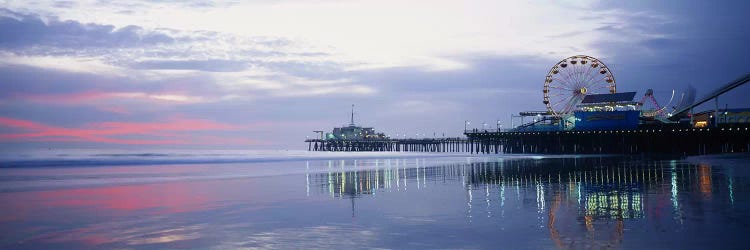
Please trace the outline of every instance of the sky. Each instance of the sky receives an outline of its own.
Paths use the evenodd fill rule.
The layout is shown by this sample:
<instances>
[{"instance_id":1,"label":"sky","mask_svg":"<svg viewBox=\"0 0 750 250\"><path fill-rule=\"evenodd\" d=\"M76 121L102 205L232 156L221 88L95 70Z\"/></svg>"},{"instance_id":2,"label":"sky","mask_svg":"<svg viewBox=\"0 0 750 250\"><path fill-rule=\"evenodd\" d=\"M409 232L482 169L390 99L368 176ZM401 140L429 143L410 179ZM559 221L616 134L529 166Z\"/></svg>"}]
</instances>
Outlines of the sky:
<instances>
[{"instance_id":1,"label":"sky","mask_svg":"<svg viewBox=\"0 0 750 250\"><path fill-rule=\"evenodd\" d=\"M191 148L306 149L305 138L317 136L312 130L326 130L349 123L350 105L355 104L355 122L395 137L461 136L465 121L470 121L470 127L510 127L511 115L523 111L545 110L542 89L547 72L559 61L573 55L590 55L607 64L615 78L618 92L637 91L636 100L649 88L661 104L669 103L672 92L681 93L693 85L698 97L750 71L749 1L561 1L321 0L187 1L155 0L125 1L96 0L72 1L0 1L0 148ZM720 107L750 107L747 97L750 87L743 86L720 98Z\"/></svg>"}]
</instances>

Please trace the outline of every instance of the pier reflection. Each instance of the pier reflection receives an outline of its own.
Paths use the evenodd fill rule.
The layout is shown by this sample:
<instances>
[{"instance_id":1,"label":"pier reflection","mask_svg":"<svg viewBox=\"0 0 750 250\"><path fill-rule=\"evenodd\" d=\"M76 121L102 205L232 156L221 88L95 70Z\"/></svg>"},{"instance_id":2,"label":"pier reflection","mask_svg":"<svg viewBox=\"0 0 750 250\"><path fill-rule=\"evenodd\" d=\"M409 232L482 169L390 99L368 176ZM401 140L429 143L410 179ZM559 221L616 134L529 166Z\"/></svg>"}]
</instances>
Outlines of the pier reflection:
<instances>
[{"instance_id":1,"label":"pier reflection","mask_svg":"<svg viewBox=\"0 0 750 250\"><path fill-rule=\"evenodd\" d=\"M351 160L327 161L329 171L325 173L307 174L306 176L308 195L312 185L318 187L318 191L328 194L333 197L350 198L365 195L373 195L378 192L406 191L411 188L416 189L428 188L429 182L435 182L438 178L442 180L451 179L461 179L466 174L461 172L468 170L464 164L458 164L436 167L425 167L425 159L386 159L384 160L373 160L369 161ZM368 169L360 169L360 164Z\"/></svg>"},{"instance_id":2,"label":"pier reflection","mask_svg":"<svg viewBox=\"0 0 750 250\"><path fill-rule=\"evenodd\" d=\"M665 161L654 161L613 157L598 158L524 158L516 159L488 158L484 159L468 158L464 162L431 167L422 159L408 159L374 160L368 163L349 161L328 161L328 172L308 174L308 190L312 189L335 198L352 199L352 212L355 213L354 199L392 192L410 192L416 189L427 189L452 185L466 193L463 200L466 205L467 220L471 222L478 217L503 217L507 214L519 214L521 210L536 212L536 220L527 223L535 223L549 231L549 237L555 245L562 248L575 247L613 247L621 244L627 227L644 223L660 223L665 220L681 225L690 213L698 213L715 203L734 203L734 178L716 171L708 164L690 164L673 160Z\"/></svg>"}]
</instances>

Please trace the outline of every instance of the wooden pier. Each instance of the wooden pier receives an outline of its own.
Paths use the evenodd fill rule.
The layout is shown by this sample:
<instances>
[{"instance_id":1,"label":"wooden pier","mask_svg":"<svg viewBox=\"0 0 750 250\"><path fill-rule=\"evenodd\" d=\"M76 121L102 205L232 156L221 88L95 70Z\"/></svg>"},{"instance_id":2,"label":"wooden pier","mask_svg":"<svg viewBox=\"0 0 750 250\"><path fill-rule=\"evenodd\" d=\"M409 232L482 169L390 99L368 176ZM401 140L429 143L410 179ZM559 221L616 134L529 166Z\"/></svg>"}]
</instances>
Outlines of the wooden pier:
<instances>
[{"instance_id":1,"label":"wooden pier","mask_svg":"<svg viewBox=\"0 0 750 250\"><path fill-rule=\"evenodd\" d=\"M307 139L308 151L345 151L349 152L364 151L427 152L461 152L483 154L637 154L645 153L658 154L695 155L740 152L750 152L750 126L741 127L699 128L659 128L628 130L564 131L532 132L517 132L478 130L465 130L466 138L385 139L361 139L357 140L323 139Z\"/></svg>"},{"instance_id":2,"label":"wooden pier","mask_svg":"<svg viewBox=\"0 0 750 250\"><path fill-rule=\"evenodd\" d=\"M740 152L750 152L750 127L721 127L719 128L673 128L626 130L568 131L532 132L509 132L467 131L468 144L476 148L469 151L482 153L531 154L638 154L645 153L695 155Z\"/></svg>"},{"instance_id":3,"label":"wooden pier","mask_svg":"<svg viewBox=\"0 0 750 250\"><path fill-rule=\"evenodd\" d=\"M310 139L306 140L309 151L385 151L408 152L469 152L470 148L467 139L463 138L426 138L422 139L357 139L353 140L339 139L330 139L326 140L320 139Z\"/></svg>"}]
</instances>

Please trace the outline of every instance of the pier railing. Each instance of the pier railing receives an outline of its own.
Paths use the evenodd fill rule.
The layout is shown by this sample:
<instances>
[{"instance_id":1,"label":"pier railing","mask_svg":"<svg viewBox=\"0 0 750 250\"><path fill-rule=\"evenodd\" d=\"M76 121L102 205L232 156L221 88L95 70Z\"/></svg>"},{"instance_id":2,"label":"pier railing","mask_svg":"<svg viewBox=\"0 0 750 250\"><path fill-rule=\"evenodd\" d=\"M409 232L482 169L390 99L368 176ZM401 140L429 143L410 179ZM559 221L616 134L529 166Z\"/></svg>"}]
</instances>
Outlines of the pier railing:
<instances>
[{"instance_id":1,"label":"pier railing","mask_svg":"<svg viewBox=\"0 0 750 250\"><path fill-rule=\"evenodd\" d=\"M500 128L492 129L484 129L475 128L471 129L468 129L464 130L464 134L473 133L490 133L505 132L509 132L513 130L511 129L504 129Z\"/></svg>"}]
</instances>

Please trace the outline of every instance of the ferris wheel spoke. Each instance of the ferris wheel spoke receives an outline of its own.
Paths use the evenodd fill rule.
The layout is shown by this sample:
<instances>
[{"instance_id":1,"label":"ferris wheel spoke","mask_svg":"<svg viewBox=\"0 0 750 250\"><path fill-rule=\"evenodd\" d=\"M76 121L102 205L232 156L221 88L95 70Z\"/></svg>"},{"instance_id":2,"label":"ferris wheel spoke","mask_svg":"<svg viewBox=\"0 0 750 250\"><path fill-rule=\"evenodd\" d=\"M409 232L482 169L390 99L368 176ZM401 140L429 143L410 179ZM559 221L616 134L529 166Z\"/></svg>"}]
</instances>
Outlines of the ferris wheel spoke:
<instances>
[{"instance_id":1,"label":"ferris wheel spoke","mask_svg":"<svg viewBox=\"0 0 750 250\"><path fill-rule=\"evenodd\" d=\"M564 98L562 99L561 99L558 101L552 104L551 106L556 107L564 101L568 100L570 98Z\"/></svg>"},{"instance_id":2,"label":"ferris wheel spoke","mask_svg":"<svg viewBox=\"0 0 750 250\"><path fill-rule=\"evenodd\" d=\"M556 79L558 83L560 83L559 85L567 87L572 89L573 87L573 86L568 80L564 79L557 78L553 78L552 77L553 83Z\"/></svg>"},{"instance_id":3,"label":"ferris wheel spoke","mask_svg":"<svg viewBox=\"0 0 750 250\"><path fill-rule=\"evenodd\" d=\"M572 91L573 89L566 88L553 86L549 86L549 88L559 89L564 90Z\"/></svg>"},{"instance_id":4,"label":"ferris wheel spoke","mask_svg":"<svg viewBox=\"0 0 750 250\"><path fill-rule=\"evenodd\" d=\"M589 72L588 74L587 72L586 84L585 84L587 88L594 84L595 84L598 82L596 78L597 78L596 73L599 73L597 72Z\"/></svg>"},{"instance_id":5,"label":"ferris wheel spoke","mask_svg":"<svg viewBox=\"0 0 750 250\"><path fill-rule=\"evenodd\" d=\"M565 73L562 73L562 70L557 76L553 76L552 78L564 81L568 83L572 83L573 82L571 78Z\"/></svg>"},{"instance_id":6,"label":"ferris wheel spoke","mask_svg":"<svg viewBox=\"0 0 750 250\"><path fill-rule=\"evenodd\" d=\"M586 66L584 64L580 64L580 66L578 68L578 77L581 82L585 83L586 81L587 74L586 73Z\"/></svg>"},{"instance_id":7,"label":"ferris wheel spoke","mask_svg":"<svg viewBox=\"0 0 750 250\"><path fill-rule=\"evenodd\" d=\"M566 113L567 113L573 110L575 107L580 101L583 95L575 95L572 99L571 97L571 102L567 105L566 109Z\"/></svg>"},{"instance_id":8,"label":"ferris wheel spoke","mask_svg":"<svg viewBox=\"0 0 750 250\"><path fill-rule=\"evenodd\" d=\"M569 87L571 88L575 88L576 85L574 80L563 76L563 78L559 78L557 79L564 83Z\"/></svg>"},{"instance_id":9,"label":"ferris wheel spoke","mask_svg":"<svg viewBox=\"0 0 750 250\"><path fill-rule=\"evenodd\" d=\"M575 95L568 107L568 112L573 110L575 107L580 101L583 95Z\"/></svg>"},{"instance_id":10,"label":"ferris wheel spoke","mask_svg":"<svg viewBox=\"0 0 750 250\"><path fill-rule=\"evenodd\" d=\"M606 85L608 85L610 84L605 82L607 81L605 80L610 76L605 74L605 75L600 78L596 78L593 80L592 80L590 85L601 83L605 83Z\"/></svg>"},{"instance_id":11,"label":"ferris wheel spoke","mask_svg":"<svg viewBox=\"0 0 750 250\"><path fill-rule=\"evenodd\" d=\"M586 82L592 81L595 77L592 71L595 67L591 67L589 66L585 74L586 78Z\"/></svg>"},{"instance_id":12,"label":"ferris wheel spoke","mask_svg":"<svg viewBox=\"0 0 750 250\"><path fill-rule=\"evenodd\" d=\"M561 114L562 113L566 114L569 113L569 109L571 105L572 101L572 99L570 100L566 103L561 110Z\"/></svg>"},{"instance_id":13,"label":"ferris wheel spoke","mask_svg":"<svg viewBox=\"0 0 750 250\"><path fill-rule=\"evenodd\" d=\"M575 70L573 65L569 64L569 65L566 70L565 74L566 78L573 80L574 80Z\"/></svg>"},{"instance_id":14,"label":"ferris wheel spoke","mask_svg":"<svg viewBox=\"0 0 750 250\"><path fill-rule=\"evenodd\" d=\"M565 79L567 82L572 83L573 83L573 79L571 77L571 73L572 69L567 67L566 68L562 68L559 72L560 78ZM568 66L571 67L573 66Z\"/></svg>"},{"instance_id":15,"label":"ferris wheel spoke","mask_svg":"<svg viewBox=\"0 0 750 250\"><path fill-rule=\"evenodd\" d=\"M566 73L568 73L567 76L570 82L574 83L578 83L581 81L578 79L577 72L577 67L575 66L571 66L570 70Z\"/></svg>"},{"instance_id":16,"label":"ferris wheel spoke","mask_svg":"<svg viewBox=\"0 0 750 250\"><path fill-rule=\"evenodd\" d=\"M578 67L576 77L577 82L581 83L578 85L581 86L582 86L586 84L585 80L586 76L585 76L582 68L580 67Z\"/></svg>"},{"instance_id":17,"label":"ferris wheel spoke","mask_svg":"<svg viewBox=\"0 0 750 250\"><path fill-rule=\"evenodd\" d=\"M568 113L571 108L574 104L576 102L577 96L574 95L574 96L569 99L563 107L562 111L564 112L562 113Z\"/></svg>"},{"instance_id":18,"label":"ferris wheel spoke","mask_svg":"<svg viewBox=\"0 0 750 250\"><path fill-rule=\"evenodd\" d=\"M585 84L585 77L586 79L585 69L583 65L581 63L577 68L579 82L581 82Z\"/></svg>"}]
</instances>

